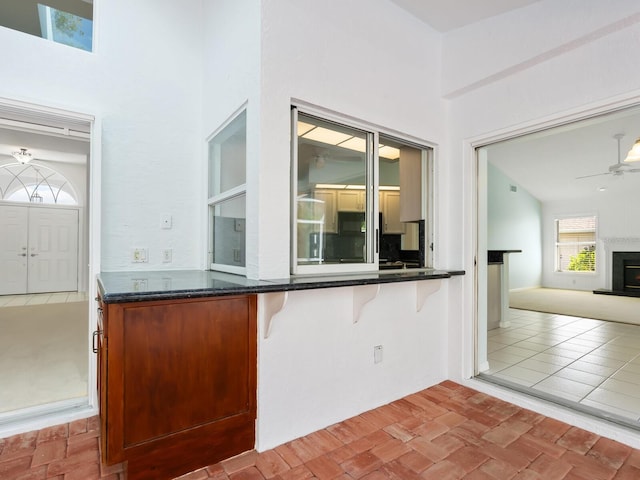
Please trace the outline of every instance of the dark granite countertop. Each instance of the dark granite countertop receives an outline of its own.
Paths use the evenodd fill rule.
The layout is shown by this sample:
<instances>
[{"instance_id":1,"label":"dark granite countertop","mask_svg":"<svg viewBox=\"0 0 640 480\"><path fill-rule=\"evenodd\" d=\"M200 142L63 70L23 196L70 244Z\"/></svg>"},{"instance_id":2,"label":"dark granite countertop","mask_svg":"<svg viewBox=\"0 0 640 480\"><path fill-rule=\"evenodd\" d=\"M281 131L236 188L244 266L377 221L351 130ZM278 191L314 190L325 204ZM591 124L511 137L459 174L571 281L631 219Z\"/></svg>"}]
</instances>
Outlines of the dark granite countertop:
<instances>
[{"instance_id":1,"label":"dark granite countertop","mask_svg":"<svg viewBox=\"0 0 640 480\"><path fill-rule=\"evenodd\" d=\"M522 250L511 249L513 250L488 250L488 254L487 259L489 265L502 264L504 263L504 255L511 253L521 253Z\"/></svg>"},{"instance_id":2,"label":"dark granite countertop","mask_svg":"<svg viewBox=\"0 0 640 480\"><path fill-rule=\"evenodd\" d=\"M117 303L202 297L275 292L401 282L447 278L466 273L460 270L447 271L428 269L400 269L362 273L297 276L284 279L264 280L250 280L243 276L213 271L186 270L103 272L98 276L98 285L101 297L105 303Z\"/></svg>"}]
</instances>

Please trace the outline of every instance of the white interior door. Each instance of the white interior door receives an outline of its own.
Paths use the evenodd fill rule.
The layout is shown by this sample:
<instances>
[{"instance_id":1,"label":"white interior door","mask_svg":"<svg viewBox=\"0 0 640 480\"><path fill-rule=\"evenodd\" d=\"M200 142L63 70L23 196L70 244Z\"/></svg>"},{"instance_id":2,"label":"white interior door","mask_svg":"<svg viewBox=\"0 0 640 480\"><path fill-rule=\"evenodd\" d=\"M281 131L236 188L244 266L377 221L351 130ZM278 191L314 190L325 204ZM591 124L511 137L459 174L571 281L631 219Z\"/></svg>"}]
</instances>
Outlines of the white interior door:
<instances>
[{"instance_id":1,"label":"white interior door","mask_svg":"<svg viewBox=\"0 0 640 480\"><path fill-rule=\"evenodd\" d=\"M46 208L31 207L29 212L28 243L28 276L27 289L28 293L34 293L64 291L76 291L78 286L78 210L70 209Z\"/></svg>"},{"instance_id":2,"label":"white interior door","mask_svg":"<svg viewBox=\"0 0 640 480\"><path fill-rule=\"evenodd\" d=\"M28 237L28 206L17 206L1 205L0 210L0 294L19 294L26 293L27 287L27 273L28 259L27 255Z\"/></svg>"}]
</instances>

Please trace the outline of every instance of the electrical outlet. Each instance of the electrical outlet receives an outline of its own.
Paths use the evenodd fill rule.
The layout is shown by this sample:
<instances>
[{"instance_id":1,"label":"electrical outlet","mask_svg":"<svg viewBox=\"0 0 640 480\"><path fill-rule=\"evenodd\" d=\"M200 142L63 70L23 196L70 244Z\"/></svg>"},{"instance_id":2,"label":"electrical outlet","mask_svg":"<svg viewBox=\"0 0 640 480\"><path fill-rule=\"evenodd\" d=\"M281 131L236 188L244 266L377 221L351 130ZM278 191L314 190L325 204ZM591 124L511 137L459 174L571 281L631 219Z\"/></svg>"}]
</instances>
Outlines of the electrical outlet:
<instances>
[{"instance_id":1,"label":"electrical outlet","mask_svg":"<svg viewBox=\"0 0 640 480\"><path fill-rule=\"evenodd\" d=\"M374 363L381 363L383 358L383 346L381 345L376 345L378 346L374 346Z\"/></svg>"},{"instance_id":2,"label":"electrical outlet","mask_svg":"<svg viewBox=\"0 0 640 480\"><path fill-rule=\"evenodd\" d=\"M172 261L172 249L164 249L162 252L162 262L165 263L171 263Z\"/></svg>"},{"instance_id":3,"label":"electrical outlet","mask_svg":"<svg viewBox=\"0 0 640 480\"><path fill-rule=\"evenodd\" d=\"M132 262L135 263L147 263L148 261L148 249L146 248L134 248L132 251Z\"/></svg>"},{"instance_id":4,"label":"electrical outlet","mask_svg":"<svg viewBox=\"0 0 640 480\"><path fill-rule=\"evenodd\" d=\"M141 279L133 279L132 282L132 287L133 291L139 292L142 291L146 291L147 289L147 281L146 277Z\"/></svg>"}]
</instances>

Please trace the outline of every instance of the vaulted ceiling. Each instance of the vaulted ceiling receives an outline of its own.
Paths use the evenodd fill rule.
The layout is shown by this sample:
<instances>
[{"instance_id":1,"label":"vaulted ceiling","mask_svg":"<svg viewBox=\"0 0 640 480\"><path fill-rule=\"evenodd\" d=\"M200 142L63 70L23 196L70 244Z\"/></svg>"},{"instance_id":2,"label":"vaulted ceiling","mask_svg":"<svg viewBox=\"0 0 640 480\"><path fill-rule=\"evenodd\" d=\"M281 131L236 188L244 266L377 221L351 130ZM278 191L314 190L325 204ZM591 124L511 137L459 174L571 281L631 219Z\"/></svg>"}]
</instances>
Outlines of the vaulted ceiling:
<instances>
[{"instance_id":1,"label":"vaulted ceiling","mask_svg":"<svg viewBox=\"0 0 640 480\"><path fill-rule=\"evenodd\" d=\"M443 33L461 27L529 5L540 0L421 0L390 0L420 19L436 30Z\"/></svg>"}]
</instances>

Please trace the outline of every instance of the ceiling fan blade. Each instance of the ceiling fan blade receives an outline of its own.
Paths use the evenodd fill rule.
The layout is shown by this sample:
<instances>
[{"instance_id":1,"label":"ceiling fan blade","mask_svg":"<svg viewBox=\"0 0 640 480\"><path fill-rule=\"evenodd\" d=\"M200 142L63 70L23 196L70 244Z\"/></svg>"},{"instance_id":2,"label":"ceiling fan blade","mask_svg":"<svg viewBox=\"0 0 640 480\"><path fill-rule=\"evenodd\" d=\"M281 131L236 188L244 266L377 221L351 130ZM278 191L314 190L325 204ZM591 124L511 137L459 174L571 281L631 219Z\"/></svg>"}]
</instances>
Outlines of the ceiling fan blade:
<instances>
[{"instance_id":1,"label":"ceiling fan blade","mask_svg":"<svg viewBox=\"0 0 640 480\"><path fill-rule=\"evenodd\" d=\"M576 177L576 179L581 179L593 177L606 175L610 175L612 173L610 172L604 172L606 173L602 173L590 175Z\"/></svg>"}]
</instances>

